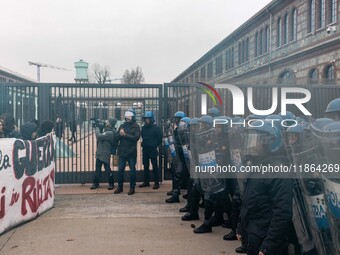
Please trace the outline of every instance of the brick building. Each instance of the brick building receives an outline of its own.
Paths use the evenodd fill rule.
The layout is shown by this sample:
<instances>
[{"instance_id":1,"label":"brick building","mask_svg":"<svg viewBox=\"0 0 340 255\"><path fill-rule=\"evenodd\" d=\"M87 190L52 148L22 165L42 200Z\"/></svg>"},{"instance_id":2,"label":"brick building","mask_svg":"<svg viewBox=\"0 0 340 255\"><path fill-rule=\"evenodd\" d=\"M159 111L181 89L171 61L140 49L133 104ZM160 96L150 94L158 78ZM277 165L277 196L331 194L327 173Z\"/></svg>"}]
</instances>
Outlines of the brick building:
<instances>
[{"instance_id":1,"label":"brick building","mask_svg":"<svg viewBox=\"0 0 340 255\"><path fill-rule=\"evenodd\" d=\"M199 81L205 81L211 83L258 84L340 84L340 49L339 0L274 0L266 6L204 55L179 75L172 82L180 83L193 83Z\"/></svg>"}]
</instances>

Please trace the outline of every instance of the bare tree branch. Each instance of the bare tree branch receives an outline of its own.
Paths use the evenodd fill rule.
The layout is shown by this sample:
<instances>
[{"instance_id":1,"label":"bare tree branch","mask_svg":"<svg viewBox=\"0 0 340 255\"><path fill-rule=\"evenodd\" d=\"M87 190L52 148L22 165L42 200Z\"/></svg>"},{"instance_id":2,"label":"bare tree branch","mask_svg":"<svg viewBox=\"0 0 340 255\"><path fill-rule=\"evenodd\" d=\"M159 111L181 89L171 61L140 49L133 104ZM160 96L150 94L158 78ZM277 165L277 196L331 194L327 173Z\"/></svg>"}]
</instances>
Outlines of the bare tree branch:
<instances>
[{"instance_id":1,"label":"bare tree branch","mask_svg":"<svg viewBox=\"0 0 340 255\"><path fill-rule=\"evenodd\" d=\"M145 80L141 67L137 66L135 69L133 68L130 70L132 71L126 70L124 73L121 80L121 83L126 84L140 84L144 83Z\"/></svg>"},{"instance_id":2,"label":"bare tree branch","mask_svg":"<svg viewBox=\"0 0 340 255\"><path fill-rule=\"evenodd\" d=\"M93 64L92 67L91 66L93 77L92 75L94 81L90 81L92 82L95 82L99 84L103 84L110 80L110 71L108 66L102 67L98 64L96 63L97 64Z\"/></svg>"}]
</instances>

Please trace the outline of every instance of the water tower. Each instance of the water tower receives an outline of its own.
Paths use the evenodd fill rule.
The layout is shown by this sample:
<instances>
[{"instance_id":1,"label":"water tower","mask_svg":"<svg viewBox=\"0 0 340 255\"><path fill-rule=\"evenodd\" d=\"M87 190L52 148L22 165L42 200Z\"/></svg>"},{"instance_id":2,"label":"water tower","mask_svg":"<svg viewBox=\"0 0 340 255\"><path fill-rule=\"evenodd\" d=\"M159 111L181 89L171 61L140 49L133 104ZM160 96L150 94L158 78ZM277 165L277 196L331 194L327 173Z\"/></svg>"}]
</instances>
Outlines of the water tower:
<instances>
[{"instance_id":1,"label":"water tower","mask_svg":"<svg viewBox=\"0 0 340 255\"><path fill-rule=\"evenodd\" d=\"M88 71L87 73L88 67L88 63L81 59L77 62L75 62L76 75L75 82L78 83L88 83Z\"/></svg>"}]
</instances>

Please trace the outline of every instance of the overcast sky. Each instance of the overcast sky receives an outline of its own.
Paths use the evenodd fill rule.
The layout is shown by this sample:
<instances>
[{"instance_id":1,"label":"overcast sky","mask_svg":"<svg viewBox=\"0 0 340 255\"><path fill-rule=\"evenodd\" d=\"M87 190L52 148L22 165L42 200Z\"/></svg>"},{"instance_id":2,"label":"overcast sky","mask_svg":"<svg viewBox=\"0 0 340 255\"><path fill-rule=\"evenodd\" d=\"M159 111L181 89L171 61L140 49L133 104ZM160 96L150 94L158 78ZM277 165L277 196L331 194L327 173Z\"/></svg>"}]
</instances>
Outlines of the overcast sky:
<instances>
[{"instance_id":1,"label":"overcast sky","mask_svg":"<svg viewBox=\"0 0 340 255\"><path fill-rule=\"evenodd\" d=\"M160 83L169 82L243 23L270 2L270 0L12 0L2 2L1 9L0 29L1 33L0 52L0 66L1 66L36 80L36 66L29 66L28 61L39 62L72 70L67 71L45 68L41 69L41 82L58 82L73 83L75 76L74 62L82 59L92 65L96 63L109 66L112 78L120 78L126 69L130 69L139 65L142 69L147 83Z\"/></svg>"}]
</instances>

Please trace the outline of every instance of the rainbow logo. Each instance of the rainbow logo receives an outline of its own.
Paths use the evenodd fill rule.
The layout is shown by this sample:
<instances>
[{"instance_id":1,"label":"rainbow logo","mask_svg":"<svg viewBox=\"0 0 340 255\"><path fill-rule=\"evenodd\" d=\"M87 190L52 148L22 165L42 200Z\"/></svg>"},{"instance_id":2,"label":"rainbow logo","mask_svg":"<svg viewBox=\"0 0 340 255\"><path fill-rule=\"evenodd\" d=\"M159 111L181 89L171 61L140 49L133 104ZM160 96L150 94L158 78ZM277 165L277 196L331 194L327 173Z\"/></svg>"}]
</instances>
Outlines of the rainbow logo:
<instances>
[{"instance_id":1,"label":"rainbow logo","mask_svg":"<svg viewBox=\"0 0 340 255\"><path fill-rule=\"evenodd\" d=\"M208 88L197 87L201 90L207 94L211 98L214 103L215 106L217 103L216 98L217 98L220 104L221 105L222 105L222 101L220 96L218 92L210 85L202 82L196 82L198 83Z\"/></svg>"}]
</instances>

